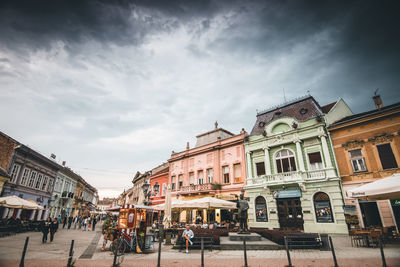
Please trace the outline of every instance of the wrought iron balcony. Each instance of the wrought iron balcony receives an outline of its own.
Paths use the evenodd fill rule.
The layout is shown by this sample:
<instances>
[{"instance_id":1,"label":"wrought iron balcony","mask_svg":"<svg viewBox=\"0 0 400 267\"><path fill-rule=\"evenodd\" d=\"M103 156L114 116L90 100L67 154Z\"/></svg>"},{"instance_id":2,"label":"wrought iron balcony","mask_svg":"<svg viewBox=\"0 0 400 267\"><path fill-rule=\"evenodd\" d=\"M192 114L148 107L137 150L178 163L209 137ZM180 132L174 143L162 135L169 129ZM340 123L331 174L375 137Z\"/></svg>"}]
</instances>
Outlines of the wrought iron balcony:
<instances>
[{"instance_id":1,"label":"wrought iron balcony","mask_svg":"<svg viewBox=\"0 0 400 267\"><path fill-rule=\"evenodd\" d=\"M253 184L276 184L295 183L302 182L323 180L329 177L328 176L327 172L333 169L322 169L320 170L308 171L304 172L298 171L281 173L266 175L260 177L256 177L252 179Z\"/></svg>"},{"instance_id":2,"label":"wrought iron balcony","mask_svg":"<svg viewBox=\"0 0 400 267\"><path fill-rule=\"evenodd\" d=\"M179 189L177 191L181 194L199 193L203 192L210 191L214 190L214 184L210 183L206 183L204 184L199 184L195 185L183 186Z\"/></svg>"}]
</instances>

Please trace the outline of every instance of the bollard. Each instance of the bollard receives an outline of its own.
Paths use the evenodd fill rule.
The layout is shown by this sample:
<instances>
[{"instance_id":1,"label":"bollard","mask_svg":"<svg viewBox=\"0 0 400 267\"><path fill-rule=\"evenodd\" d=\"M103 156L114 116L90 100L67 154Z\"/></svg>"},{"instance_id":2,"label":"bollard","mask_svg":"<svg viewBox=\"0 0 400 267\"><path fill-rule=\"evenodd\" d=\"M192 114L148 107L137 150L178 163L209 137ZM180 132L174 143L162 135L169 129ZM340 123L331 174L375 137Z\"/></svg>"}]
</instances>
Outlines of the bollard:
<instances>
[{"instance_id":1,"label":"bollard","mask_svg":"<svg viewBox=\"0 0 400 267\"><path fill-rule=\"evenodd\" d=\"M113 265L111 266L115 267L119 266L117 264L117 249L119 248L114 247L114 252Z\"/></svg>"},{"instance_id":2,"label":"bollard","mask_svg":"<svg viewBox=\"0 0 400 267\"><path fill-rule=\"evenodd\" d=\"M247 258L247 250L246 243L246 239L244 236L243 238L244 254L244 260L245 264L244 262L244 267L248 267Z\"/></svg>"},{"instance_id":3,"label":"bollard","mask_svg":"<svg viewBox=\"0 0 400 267\"><path fill-rule=\"evenodd\" d=\"M67 266L68 267L74 266L72 264L73 254L74 240L71 240L70 250L69 252L69 256Z\"/></svg>"},{"instance_id":4,"label":"bollard","mask_svg":"<svg viewBox=\"0 0 400 267\"><path fill-rule=\"evenodd\" d=\"M329 241L331 249L334 262L334 266L337 267L338 267L338 265L336 257L334 248L333 243L331 236L329 236Z\"/></svg>"},{"instance_id":5,"label":"bollard","mask_svg":"<svg viewBox=\"0 0 400 267\"><path fill-rule=\"evenodd\" d=\"M158 267L162 266L160 265L161 259L161 250L162 246L163 236L162 229L163 231L163 227L162 224L159 228L159 243L158 254L158 258L157 267Z\"/></svg>"},{"instance_id":6,"label":"bollard","mask_svg":"<svg viewBox=\"0 0 400 267\"><path fill-rule=\"evenodd\" d=\"M29 240L29 236L27 237L26 238L22 254L20 264L19 266L22 267L24 267L24 260L27 248L27 247Z\"/></svg>"},{"instance_id":7,"label":"bollard","mask_svg":"<svg viewBox=\"0 0 400 267\"><path fill-rule=\"evenodd\" d=\"M204 267L204 239L205 238L201 237L201 267Z\"/></svg>"},{"instance_id":8,"label":"bollard","mask_svg":"<svg viewBox=\"0 0 400 267\"><path fill-rule=\"evenodd\" d=\"M292 267L291 258L290 259L290 254L287 241L287 237L285 236L284 238L285 246L287 254L288 260L288 267Z\"/></svg>"},{"instance_id":9,"label":"bollard","mask_svg":"<svg viewBox=\"0 0 400 267\"><path fill-rule=\"evenodd\" d=\"M387 266L384 254L383 248L382 241L381 237L379 237L379 243L380 249L382 260L382 265L383 267L387 267Z\"/></svg>"}]
</instances>

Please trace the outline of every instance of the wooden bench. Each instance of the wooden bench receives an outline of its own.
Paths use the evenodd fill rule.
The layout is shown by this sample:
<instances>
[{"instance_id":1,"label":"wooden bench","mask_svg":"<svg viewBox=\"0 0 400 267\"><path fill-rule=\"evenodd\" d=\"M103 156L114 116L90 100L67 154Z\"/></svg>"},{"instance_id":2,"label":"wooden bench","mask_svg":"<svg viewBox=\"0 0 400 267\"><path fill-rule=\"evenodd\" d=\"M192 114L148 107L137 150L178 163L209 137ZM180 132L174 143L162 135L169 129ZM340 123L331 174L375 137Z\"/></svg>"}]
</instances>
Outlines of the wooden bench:
<instances>
[{"instance_id":1,"label":"wooden bench","mask_svg":"<svg viewBox=\"0 0 400 267\"><path fill-rule=\"evenodd\" d=\"M201 239L203 239L203 241L204 249L209 248L211 252L213 248L213 237L210 235L200 235L198 236L194 236L191 240L193 244L191 246L189 243L189 249L201 249ZM178 239L180 240L179 245L180 243L179 250L180 251L186 248L186 239L185 239L181 237Z\"/></svg>"},{"instance_id":2,"label":"wooden bench","mask_svg":"<svg viewBox=\"0 0 400 267\"><path fill-rule=\"evenodd\" d=\"M322 243L320 235L315 233L289 233L285 235L287 240L289 250L290 249L319 249L322 247Z\"/></svg>"}]
</instances>

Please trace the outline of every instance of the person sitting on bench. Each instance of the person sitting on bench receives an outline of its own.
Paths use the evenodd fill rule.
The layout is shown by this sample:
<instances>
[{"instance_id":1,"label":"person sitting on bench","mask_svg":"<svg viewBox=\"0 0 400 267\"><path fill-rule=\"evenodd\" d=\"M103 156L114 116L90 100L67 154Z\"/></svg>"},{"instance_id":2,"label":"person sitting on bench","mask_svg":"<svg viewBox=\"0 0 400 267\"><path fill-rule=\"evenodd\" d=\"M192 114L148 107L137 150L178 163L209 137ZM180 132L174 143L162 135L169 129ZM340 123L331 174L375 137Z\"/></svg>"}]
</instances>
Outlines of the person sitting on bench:
<instances>
[{"instance_id":1,"label":"person sitting on bench","mask_svg":"<svg viewBox=\"0 0 400 267\"><path fill-rule=\"evenodd\" d=\"M194 236L194 234L192 230L191 231L190 226L188 223L186 226L186 230L183 231L182 238L185 240L186 244L186 253L189 253L188 246L189 248L189 242L191 246L192 244L193 246L193 242L191 240Z\"/></svg>"}]
</instances>

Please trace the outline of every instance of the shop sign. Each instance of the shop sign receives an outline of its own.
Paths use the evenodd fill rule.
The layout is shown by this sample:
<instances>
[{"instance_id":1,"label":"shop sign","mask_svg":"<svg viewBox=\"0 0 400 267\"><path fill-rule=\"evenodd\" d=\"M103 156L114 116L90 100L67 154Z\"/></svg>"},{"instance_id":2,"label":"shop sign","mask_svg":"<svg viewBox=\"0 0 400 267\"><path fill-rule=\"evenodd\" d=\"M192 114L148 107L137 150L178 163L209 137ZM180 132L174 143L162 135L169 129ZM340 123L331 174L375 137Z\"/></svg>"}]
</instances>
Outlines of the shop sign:
<instances>
[{"instance_id":1,"label":"shop sign","mask_svg":"<svg viewBox=\"0 0 400 267\"><path fill-rule=\"evenodd\" d=\"M267 222L267 213L266 204L256 204L256 221L259 222Z\"/></svg>"},{"instance_id":2,"label":"shop sign","mask_svg":"<svg viewBox=\"0 0 400 267\"><path fill-rule=\"evenodd\" d=\"M395 200L391 200L391 204L393 207L398 206L400 206L400 199L393 199Z\"/></svg>"},{"instance_id":3,"label":"shop sign","mask_svg":"<svg viewBox=\"0 0 400 267\"><path fill-rule=\"evenodd\" d=\"M277 198L295 198L303 196L300 189L289 189L287 190L281 190L277 192L277 195L274 191L274 197Z\"/></svg>"}]
</instances>

